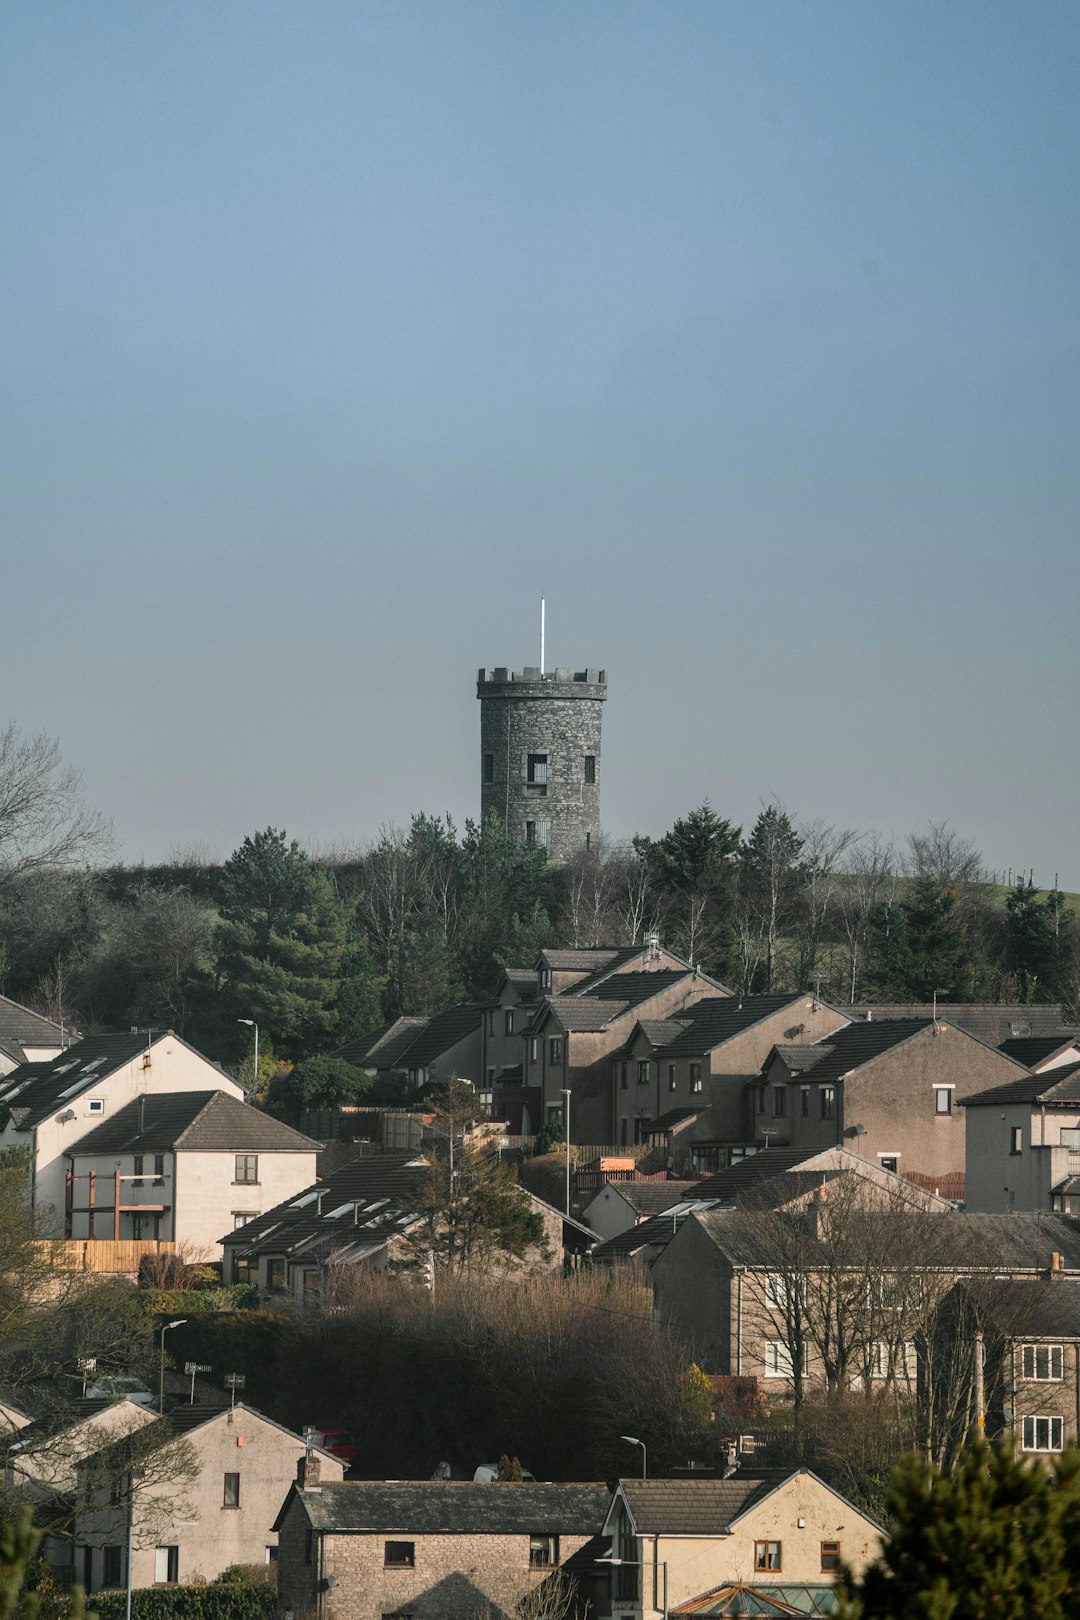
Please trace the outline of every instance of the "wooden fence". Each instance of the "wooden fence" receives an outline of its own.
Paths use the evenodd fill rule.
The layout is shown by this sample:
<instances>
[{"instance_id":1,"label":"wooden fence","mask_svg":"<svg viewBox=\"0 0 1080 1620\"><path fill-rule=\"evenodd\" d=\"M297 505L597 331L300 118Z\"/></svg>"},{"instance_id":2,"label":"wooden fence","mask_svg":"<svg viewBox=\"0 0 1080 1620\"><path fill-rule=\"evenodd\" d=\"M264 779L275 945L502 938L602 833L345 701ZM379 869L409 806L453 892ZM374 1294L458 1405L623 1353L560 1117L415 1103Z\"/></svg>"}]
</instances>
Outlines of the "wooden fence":
<instances>
[{"instance_id":1,"label":"wooden fence","mask_svg":"<svg viewBox=\"0 0 1080 1620\"><path fill-rule=\"evenodd\" d=\"M136 1274L143 1257L175 1253L175 1243L167 1240L69 1240L41 1240L34 1245L45 1262L59 1270L79 1270L96 1274Z\"/></svg>"}]
</instances>

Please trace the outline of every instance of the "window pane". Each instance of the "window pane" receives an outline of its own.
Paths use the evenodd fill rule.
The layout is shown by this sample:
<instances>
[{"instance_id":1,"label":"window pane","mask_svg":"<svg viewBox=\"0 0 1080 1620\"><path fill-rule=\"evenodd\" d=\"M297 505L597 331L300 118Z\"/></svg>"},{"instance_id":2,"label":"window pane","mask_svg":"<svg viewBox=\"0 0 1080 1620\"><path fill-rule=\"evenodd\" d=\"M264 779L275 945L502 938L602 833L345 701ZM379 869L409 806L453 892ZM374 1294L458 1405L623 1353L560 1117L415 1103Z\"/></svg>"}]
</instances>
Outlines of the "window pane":
<instances>
[{"instance_id":1,"label":"window pane","mask_svg":"<svg viewBox=\"0 0 1080 1620\"><path fill-rule=\"evenodd\" d=\"M225 1472L224 1479L223 1506L233 1508L240 1507L240 1476L238 1472Z\"/></svg>"}]
</instances>

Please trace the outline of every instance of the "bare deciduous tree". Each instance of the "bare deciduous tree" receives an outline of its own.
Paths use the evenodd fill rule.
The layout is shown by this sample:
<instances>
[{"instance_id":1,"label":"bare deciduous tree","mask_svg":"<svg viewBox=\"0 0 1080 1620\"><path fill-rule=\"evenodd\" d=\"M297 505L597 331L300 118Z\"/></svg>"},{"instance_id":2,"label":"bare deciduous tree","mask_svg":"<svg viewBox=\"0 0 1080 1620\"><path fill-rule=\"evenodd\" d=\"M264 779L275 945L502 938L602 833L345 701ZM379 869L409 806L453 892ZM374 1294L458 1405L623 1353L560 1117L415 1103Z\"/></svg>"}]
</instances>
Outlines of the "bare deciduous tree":
<instances>
[{"instance_id":1,"label":"bare deciduous tree","mask_svg":"<svg viewBox=\"0 0 1080 1620\"><path fill-rule=\"evenodd\" d=\"M836 910L848 955L846 992L849 1004L854 1004L857 999L863 973L865 969L871 920L880 905L895 894L895 852L892 843L881 841L876 834L868 834L854 840L844 858L842 877L836 896Z\"/></svg>"},{"instance_id":2,"label":"bare deciduous tree","mask_svg":"<svg viewBox=\"0 0 1080 1620\"><path fill-rule=\"evenodd\" d=\"M111 837L111 825L97 812L88 808L83 801L81 772L63 763L58 742L44 733L28 738L13 722L0 732L0 873L9 876L37 868L75 866L103 853Z\"/></svg>"}]
</instances>

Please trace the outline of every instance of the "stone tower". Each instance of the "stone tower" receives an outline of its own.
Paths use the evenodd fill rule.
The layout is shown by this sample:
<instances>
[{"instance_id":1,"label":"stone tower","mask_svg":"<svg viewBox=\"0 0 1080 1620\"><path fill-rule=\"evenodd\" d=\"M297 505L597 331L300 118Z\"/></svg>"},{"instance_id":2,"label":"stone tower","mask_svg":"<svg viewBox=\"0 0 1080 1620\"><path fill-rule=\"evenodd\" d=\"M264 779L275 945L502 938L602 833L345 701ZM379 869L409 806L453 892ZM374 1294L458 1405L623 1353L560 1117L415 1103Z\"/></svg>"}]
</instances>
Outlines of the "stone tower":
<instances>
[{"instance_id":1,"label":"stone tower","mask_svg":"<svg viewBox=\"0 0 1080 1620\"><path fill-rule=\"evenodd\" d=\"M565 667L546 673L528 666L519 673L500 668L479 670L477 694L481 704L481 807L483 819L495 814L515 840L544 844L552 861L563 863L596 843L600 829L601 731L602 707L607 695L606 671L594 669L576 673Z\"/></svg>"}]
</instances>

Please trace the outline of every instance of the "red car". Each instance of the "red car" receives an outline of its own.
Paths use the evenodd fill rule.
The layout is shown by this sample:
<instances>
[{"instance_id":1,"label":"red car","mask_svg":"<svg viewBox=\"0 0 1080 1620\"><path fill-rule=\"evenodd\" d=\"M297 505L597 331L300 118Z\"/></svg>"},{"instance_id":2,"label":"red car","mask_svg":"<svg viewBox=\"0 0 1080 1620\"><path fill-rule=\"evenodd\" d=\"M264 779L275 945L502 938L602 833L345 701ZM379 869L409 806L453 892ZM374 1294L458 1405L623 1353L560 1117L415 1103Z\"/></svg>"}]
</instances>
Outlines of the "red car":
<instances>
[{"instance_id":1,"label":"red car","mask_svg":"<svg viewBox=\"0 0 1080 1620\"><path fill-rule=\"evenodd\" d=\"M321 1449L336 1457L344 1463L347 1469L352 1466L358 1456L359 1449L349 1433L337 1426L315 1427L314 1436L315 1444Z\"/></svg>"}]
</instances>

